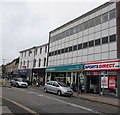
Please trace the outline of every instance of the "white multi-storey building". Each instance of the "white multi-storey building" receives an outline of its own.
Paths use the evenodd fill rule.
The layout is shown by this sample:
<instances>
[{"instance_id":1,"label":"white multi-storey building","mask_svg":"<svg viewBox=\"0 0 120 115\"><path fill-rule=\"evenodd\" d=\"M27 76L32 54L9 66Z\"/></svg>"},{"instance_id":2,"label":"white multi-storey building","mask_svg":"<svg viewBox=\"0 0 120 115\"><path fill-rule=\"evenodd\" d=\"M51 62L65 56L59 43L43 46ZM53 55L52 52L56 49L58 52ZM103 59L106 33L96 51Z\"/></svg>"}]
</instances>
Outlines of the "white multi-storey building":
<instances>
[{"instance_id":1,"label":"white multi-storey building","mask_svg":"<svg viewBox=\"0 0 120 115\"><path fill-rule=\"evenodd\" d=\"M48 45L49 44L43 44L45 45L35 46L34 47L21 51L20 52L19 70L19 75L22 76L29 78L29 80L36 79L42 79L42 81L44 81L45 71L46 66L47 62Z\"/></svg>"},{"instance_id":2,"label":"white multi-storey building","mask_svg":"<svg viewBox=\"0 0 120 115\"><path fill-rule=\"evenodd\" d=\"M74 82L77 84L79 83L79 77L83 77L80 80L81 84L84 84L86 92L90 92L92 86L95 85L99 91L100 93L102 89L101 81L103 76L109 79L107 83L107 89L115 89L116 87L116 82L119 78L116 77L119 76L120 64L120 10L120 2L116 3L108 2L77 18L61 26L50 32L49 36L49 47L48 66L46 69L47 76L48 78L53 80L57 79L62 80L71 84ZM115 83L114 82L114 87L110 86L109 82L111 80L114 79ZM84 64L84 68L83 70L83 66ZM94 92L97 92L94 90L93 88Z\"/></svg>"}]
</instances>

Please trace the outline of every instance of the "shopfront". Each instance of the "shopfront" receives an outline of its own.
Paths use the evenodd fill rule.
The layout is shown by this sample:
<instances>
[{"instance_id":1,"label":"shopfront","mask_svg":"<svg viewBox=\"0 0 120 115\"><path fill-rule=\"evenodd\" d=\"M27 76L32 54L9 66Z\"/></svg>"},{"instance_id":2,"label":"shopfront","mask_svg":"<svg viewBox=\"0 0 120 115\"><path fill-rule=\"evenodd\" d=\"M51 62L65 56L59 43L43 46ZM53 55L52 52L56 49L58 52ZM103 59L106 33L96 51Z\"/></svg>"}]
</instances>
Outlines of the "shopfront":
<instances>
[{"instance_id":1,"label":"shopfront","mask_svg":"<svg viewBox=\"0 0 120 115\"><path fill-rule=\"evenodd\" d=\"M74 83L76 85L78 85L78 80L80 75L82 74L83 76L84 66L83 64L78 64L76 65L70 65L62 66L48 67L46 69L46 82L48 80L52 80L61 81L67 83L69 86L73 84Z\"/></svg>"},{"instance_id":2,"label":"shopfront","mask_svg":"<svg viewBox=\"0 0 120 115\"><path fill-rule=\"evenodd\" d=\"M104 94L117 96L118 90L118 77L120 77L119 75L120 67L120 60L115 60L117 61L109 61L103 62L87 63L85 65L85 74L87 79L86 84L86 92L97 93L104 95L102 94Z\"/></svg>"}]
</instances>

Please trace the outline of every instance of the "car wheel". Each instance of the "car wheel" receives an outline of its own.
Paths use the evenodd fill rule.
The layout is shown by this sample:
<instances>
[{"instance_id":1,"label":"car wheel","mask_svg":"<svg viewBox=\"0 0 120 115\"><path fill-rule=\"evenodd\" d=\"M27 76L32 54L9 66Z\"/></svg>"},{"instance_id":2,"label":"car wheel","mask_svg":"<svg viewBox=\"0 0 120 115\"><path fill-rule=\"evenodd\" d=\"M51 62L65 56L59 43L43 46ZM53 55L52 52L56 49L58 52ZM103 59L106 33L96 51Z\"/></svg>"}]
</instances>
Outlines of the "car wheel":
<instances>
[{"instance_id":1,"label":"car wheel","mask_svg":"<svg viewBox=\"0 0 120 115\"><path fill-rule=\"evenodd\" d=\"M17 89L19 86L17 83L16 85Z\"/></svg>"},{"instance_id":2,"label":"car wheel","mask_svg":"<svg viewBox=\"0 0 120 115\"><path fill-rule=\"evenodd\" d=\"M47 93L47 89L45 88L44 87L44 92Z\"/></svg>"},{"instance_id":3,"label":"car wheel","mask_svg":"<svg viewBox=\"0 0 120 115\"><path fill-rule=\"evenodd\" d=\"M56 93L60 96L61 95L61 91L60 90Z\"/></svg>"}]
</instances>

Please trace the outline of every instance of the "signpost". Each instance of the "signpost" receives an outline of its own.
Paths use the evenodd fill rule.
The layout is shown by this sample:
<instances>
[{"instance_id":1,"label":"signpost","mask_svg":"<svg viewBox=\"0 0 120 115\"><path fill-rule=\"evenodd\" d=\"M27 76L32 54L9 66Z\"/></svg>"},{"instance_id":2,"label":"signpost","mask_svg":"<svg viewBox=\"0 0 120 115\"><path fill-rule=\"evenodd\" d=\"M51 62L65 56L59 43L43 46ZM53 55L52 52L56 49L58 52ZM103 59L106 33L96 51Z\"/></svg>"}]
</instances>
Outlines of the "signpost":
<instances>
[{"instance_id":1,"label":"signpost","mask_svg":"<svg viewBox=\"0 0 120 115\"><path fill-rule=\"evenodd\" d=\"M104 93L104 89L108 88L108 77L106 77L105 74L102 78L101 76L101 84L102 92L102 96Z\"/></svg>"}]
</instances>

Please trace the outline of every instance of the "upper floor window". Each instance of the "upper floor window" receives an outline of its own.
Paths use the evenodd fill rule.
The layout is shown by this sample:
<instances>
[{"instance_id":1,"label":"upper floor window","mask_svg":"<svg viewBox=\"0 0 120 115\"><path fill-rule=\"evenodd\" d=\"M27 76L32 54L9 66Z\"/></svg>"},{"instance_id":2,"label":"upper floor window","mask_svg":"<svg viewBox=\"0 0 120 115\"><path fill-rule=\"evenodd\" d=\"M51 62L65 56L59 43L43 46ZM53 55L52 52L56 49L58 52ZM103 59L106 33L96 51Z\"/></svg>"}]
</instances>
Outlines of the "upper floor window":
<instances>
[{"instance_id":1,"label":"upper floor window","mask_svg":"<svg viewBox=\"0 0 120 115\"><path fill-rule=\"evenodd\" d=\"M104 37L103 39L102 37L102 44L108 43L108 37Z\"/></svg>"},{"instance_id":2,"label":"upper floor window","mask_svg":"<svg viewBox=\"0 0 120 115\"><path fill-rule=\"evenodd\" d=\"M94 41L93 40L89 42L89 47L90 47L94 46Z\"/></svg>"},{"instance_id":3,"label":"upper floor window","mask_svg":"<svg viewBox=\"0 0 120 115\"><path fill-rule=\"evenodd\" d=\"M26 52L24 52L24 57L26 57Z\"/></svg>"},{"instance_id":4,"label":"upper floor window","mask_svg":"<svg viewBox=\"0 0 120 115\"><path fill-rule=\"evenodd\" d=\"M108 38L111 40L108 41L112 42L116 41L116 35L112 35Z\"/></svg>"},{"instance_id":5,"label":"upper floor window","mask_svg":"<svg viewBox=\"0 0 120 115\"><path fill-rule=\"evenodd\" d=\"M39 68L41 65L41 59L39 59Z\"/></svg>"},{"instance_id":6,"label":"upper floor window","mask_svg":"<svg viewBox=\"0 0 120 115\"><path fill-rule=\"evenodd\" d=\"M27 68L29 68L29 59L27 62Z\"/></svg>"},{"instance_id":7,"label":"upper floor window","mask_svg":"<svg viewBox=\"0 0 120 115\"><path fill-rule=\"evenodd\" d=\"M88 42L84 42L86 43L83 43L83 48L87 48L88 46Z\"/></svg>"},{"instance_id":8,"label":"upper floor window","mask_svg":"<svg viewBox=\"0 0 120 115\"><path fill-rule=\"evenodd\" d=\"M23 65L25 65L25 61L24 60Z\"/></svg>"},{"instance_id":9,"label":"upper floor window","mask_svg":"<svg viewBox=\"0 0 120 115\"><path fill-rule=\"evenodd\" d=\"M42 52L42 46L40 49L40 55Z\"/></svg>"},{"instance_id":10,"label":"upper floor window","mask_svg":"<svg viewBox=\"0 0 120 115\"><path fill-rule=\"evenodd\" d=\"M96 41L95 39L95 46L98 45L102 44L101 43L101 39L97 39Z\"/></svg>"},{"instance_id":11,"label":"upper floor window","mask_svg":"<svg viewBox=\"0 0 120 115\"><path fill-rule=\"evenodd\" d=\"M44 67L46 64L46 58L44 58Z\"/></svg>"},{"instance_id":12,"label":"upper floor window","mask_svg":"<svg viewBox=\"0 0 120 115\"><path fill-rule=\"evenodd\" d=\"M99 17L98 15L95 19L95 25L101 24L101 14Z\"/></svg>"},{"instance_id":13,"label":"upper floor window","mask_svg":"<svg viewBox=\"0 0 120 115\"><path fill-rule=\"evenodd\" d=\"M112 9L109 13L109 18L110 20L116 17L116 13L114 8L113 11Z\"/></svg>"},{"instance_id":14,"label":"upper floor window","mask_svg":"<svg viewBox=\"0 0 120 115\"><path fill-rule=\"evenodd\" d=\"M34 63L33 67L36 67L36 59L34 59Z\"/></svg>"},{"instance_id":15,"label":"upper floor window","mask_svg":"<svg viewBox=\"0 0 120 115\"><path fill-rule=\"evenodd\" d=\"M102 21L103 23L107 21L108 21L108 11L106 14L105 12L102 16Z\"/></svg>"},{"instance_id":16,"label":"upper floor window","mask_svg":"<svg viewBox=\"0 0 120 115\"><path fill-rule=\"evenodd\" d=\"M37 50L39 49L35 49L35 55L37 55Z\"/></svg>"},{"instance_id":17,"label":"upper floor window","mask_svg":"<svg viewBox=\"0 0 120 115\"><path fill-rule=\"evenodd\" d=\"M45 46L45 54L47 51L47 46Z\"/></svg>"}]
</instances>

